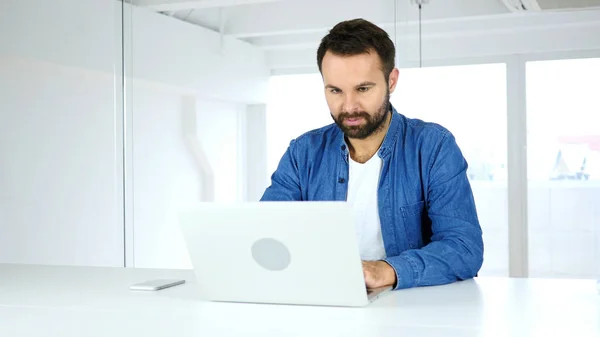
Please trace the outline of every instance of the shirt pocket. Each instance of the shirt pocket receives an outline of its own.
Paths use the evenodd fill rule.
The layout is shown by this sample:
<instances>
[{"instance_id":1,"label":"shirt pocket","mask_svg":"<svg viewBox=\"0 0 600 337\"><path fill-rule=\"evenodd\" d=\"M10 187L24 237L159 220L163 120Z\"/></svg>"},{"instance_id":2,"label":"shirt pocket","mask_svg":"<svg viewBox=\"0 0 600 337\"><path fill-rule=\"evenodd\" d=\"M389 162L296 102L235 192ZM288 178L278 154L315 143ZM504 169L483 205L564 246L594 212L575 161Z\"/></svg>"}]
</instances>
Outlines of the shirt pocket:
<instances>
[{"instance_id":1,"label":"shirt pocket","mask_svg":"<svg viewBox=\"0 0 600 337\"><path fill-rule=\"evenodd\" d=\"M424 201L419 201L419 202L405 206L402 206L401 209L403 218L406 219L412 216L417 215L421 216L423 214L425 203Z\"/></svg>"},{"instance_id":2,"label":"shirt pocket","mask_svg":"<svg viewBox=\"0 0 600 337\"><path fill-rule=\"evenodd\" d=\"M425 210L425 201L419 201L419 202L400 207L405 230L406 234L406 238L408 245L410 249L415 249L423 247L423 238L424 230L423 225Z\"/></svg>"}]
</instances>

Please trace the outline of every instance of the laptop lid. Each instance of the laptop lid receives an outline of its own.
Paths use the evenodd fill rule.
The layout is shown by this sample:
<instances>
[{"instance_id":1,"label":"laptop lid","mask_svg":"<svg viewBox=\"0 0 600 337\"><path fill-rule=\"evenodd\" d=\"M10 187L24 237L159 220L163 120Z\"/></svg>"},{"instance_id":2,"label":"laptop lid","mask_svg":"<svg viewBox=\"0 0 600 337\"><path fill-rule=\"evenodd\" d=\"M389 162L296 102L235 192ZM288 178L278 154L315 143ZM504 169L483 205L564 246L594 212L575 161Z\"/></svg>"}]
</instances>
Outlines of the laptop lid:
<instances>
[{"instance_id":1,"label":"laptop lid","mask_svg":"<svg viewBox=\"0 0 600 337\"><path fill-rule=\"evenodd\" d=\"M351 210L345 202L253 202L249 203L199 203L180 212L180 225L203 296L209 300L220 301L312 305L359 306L368 304L362 268Z\"/></svg>"}]
</instances>

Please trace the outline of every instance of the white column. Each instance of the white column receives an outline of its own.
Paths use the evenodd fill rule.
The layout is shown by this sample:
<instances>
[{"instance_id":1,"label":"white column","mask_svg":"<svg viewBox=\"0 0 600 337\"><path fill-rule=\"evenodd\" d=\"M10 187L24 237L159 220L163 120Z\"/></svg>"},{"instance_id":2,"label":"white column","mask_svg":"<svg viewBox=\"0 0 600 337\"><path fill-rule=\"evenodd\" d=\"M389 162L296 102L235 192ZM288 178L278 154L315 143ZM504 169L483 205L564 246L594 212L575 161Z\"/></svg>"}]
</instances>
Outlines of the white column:
<instances>
[{"instance_id":1,"label":"white column","mask_svg":"<svg viewBox=\"0 0 600 337\"><path fill-rule=\"evenodd\" d=\"M527 133L526 88L526 64L522 57L516 56L507 63L507 97L508 109L507 113L508 151L508 186L509 238L509 277L527 277L529 269L528 264L528 187L527 164Z\"/></svg>"},{"instance_id":2,"label":"white column","mask_svg":"<svg viewBox=\"0 0 600 337\"><path fill-rule=\"evenodd\" d=\"M240 118L240 143L239 153L241 165L238 167L241 171L242 197L242 201L258 201L261 197L269 182L269 178L267 170L266 135L266 104L253 104L247 105Z\"/></svg>"},{"instance_id":3,"label":"white column","mask_svg":"<svg viewBox=\"0 0 600 337\"><path fill-rule=\"evenodd\" d=\"M197 98L194 96L184 96L182 104L182 122L183 136L187 147L195 162L200 182L200 200L204 202L214 201L215 197L215 188L214 173L204 150L201 145L198 137L197 136Z\"/></svg>"}]
</instances>

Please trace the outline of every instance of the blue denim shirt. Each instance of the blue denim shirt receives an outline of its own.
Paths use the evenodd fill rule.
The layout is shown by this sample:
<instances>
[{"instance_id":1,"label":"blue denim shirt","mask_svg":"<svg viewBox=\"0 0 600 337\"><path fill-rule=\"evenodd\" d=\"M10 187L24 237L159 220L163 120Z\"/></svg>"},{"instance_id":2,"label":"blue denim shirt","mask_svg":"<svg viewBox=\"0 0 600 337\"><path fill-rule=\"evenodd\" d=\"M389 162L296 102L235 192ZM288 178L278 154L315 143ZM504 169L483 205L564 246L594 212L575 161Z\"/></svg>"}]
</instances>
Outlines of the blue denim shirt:
<instances>
[{"instance_id":1,"label":"blue denim shirt","mask_svg":"<svg viewBox=\"0 0 600 337\"><path fill-rule=\"evenodd\" d=\"M474 277L481 267L483 260L483 240L471 187L466 174L467 164L452 134L440 125L407 118L392 108L392 121L377 155L384 159L378 189L378 206L387 261L396 272L397 282L395 289L444 284ZM346 201L349 175L348 151L343 133L334 123L325 127L311 131L292 141L271 178L271 184L266 190L260 201Z\"/></svg>"}]
</instances>

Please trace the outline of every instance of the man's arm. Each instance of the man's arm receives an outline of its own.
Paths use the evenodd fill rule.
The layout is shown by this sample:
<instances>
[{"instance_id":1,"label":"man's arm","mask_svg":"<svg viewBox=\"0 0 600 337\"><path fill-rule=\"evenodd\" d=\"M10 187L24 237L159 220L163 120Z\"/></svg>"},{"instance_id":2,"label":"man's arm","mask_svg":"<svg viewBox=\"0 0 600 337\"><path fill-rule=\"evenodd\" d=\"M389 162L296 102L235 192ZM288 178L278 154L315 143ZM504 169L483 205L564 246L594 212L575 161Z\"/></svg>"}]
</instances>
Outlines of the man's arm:
<instances>
[{"instance_id":1,"label":"man's arm","mask_svg":"<svg viewBox=\"0 0 600 337\"><path fill-rule=\"evenodd\" d=\"M272 175L271 180L271 184L265 191L260 201L301 201L301 191L298 166L296 158L296 140L292 140L288 148L281 159L276 170Z\"/></svg>"},{"instance_id":2,"label":"man's arm","mask_svg":"<svg viewBox=\"0 0 600 337\"><path fill-rule=\"evenodd\" d=\"M430 243L420 249L415 249L402 252L399 256L391 257L384 260L396 271L396 282L395 289L409 288L418 286L437 285L449 283L474 277L481 267L483 260L483 240L471 187L466 174L467 164L452 134L446 132L431 160L427 198L427 213L432 222L432 235Z\"/></svg>"}]
</instances>

